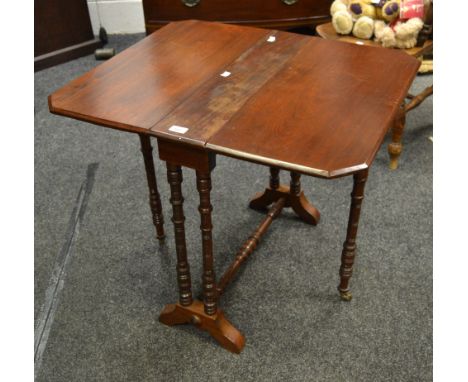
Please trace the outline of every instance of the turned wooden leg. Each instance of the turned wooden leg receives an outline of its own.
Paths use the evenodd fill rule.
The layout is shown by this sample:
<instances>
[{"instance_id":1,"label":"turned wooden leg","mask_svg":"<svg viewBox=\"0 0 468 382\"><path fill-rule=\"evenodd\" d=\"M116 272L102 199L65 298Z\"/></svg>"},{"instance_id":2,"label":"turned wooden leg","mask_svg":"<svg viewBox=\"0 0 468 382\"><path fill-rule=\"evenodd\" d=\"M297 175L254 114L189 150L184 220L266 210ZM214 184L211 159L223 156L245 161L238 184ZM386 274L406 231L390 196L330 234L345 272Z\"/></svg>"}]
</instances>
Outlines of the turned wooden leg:
<instances>
[{"instance_id":1,"label":"turned wooden leg","mask_svg":"<svg viewBox=\"0 0 468 382\"><path fill-rule=\"evenodd\" d=\"M402 104L395 119L392 131L392 141L388 147L388 152L390 156L390 162L389 167L393 170L398 168L398 162L400 155L402 151L402 137L405 124L406 117L405 112L405 106Z\"/></svg>"},{"instance_id":2,"label":"turned wooden leg","mask_svg":"<svg viewBox=\"0 0 468 382\"><path fill-rule=\"evenodd\" d=\"M211 184L210 173L197 171L197 186L200 196L200 203L199 208L201 219L203 258L203 282L204 302L192 299L190 275L186 252L184 224L184 217L182 207L183 199L181 191L182 176L180 167L167 163L168 177L171 188L171 203L173 207L173 219L175 231L177 258L177 273L179 288L179 303L166 305L159 317L160 322L169 326L181 324L190 323L207 332L224 348L235 353L240 353L245 344L245 337L225 317L223 312L217 306L218 295L217 291L213 264L211 207L210 196Z\"/></svg>"},{"instance_id":3,"label":"turned wooden leg","mask_svg":"<svg viewBox=\"0 0 468 382\"><path fill-rule=\"evenodd\" d=\"M156 234L158 239L161 240L165 237L164 229L163 225L164 223L162 211L162 207L156 179L155 170L152 152L153 149L151 144L149 135L139 134L141 149L143 155L145 168L149 190L149 202L152 214L153 222L156 228Z\"/></svg>"},{"instance_id":4,"label":"turned wooden leg","mask_svg":"<svg viewBox=\"0 0 468 382\"><path fill-rule=\"evenodd\" d=\"M173 208L173 215L172 219L174 227L177 258L177 276L179 291L179 303L183 306L190 306L193 301L192 296L190 270L187 256L184 221L185 223L185 218L183 210L183 198L181 189L182 177L182 172L181 167L167 162L167 171L168 181L170 185L171 195L170 201Z\"/></svg>"},{"instance_id":5,"label":"turned wooden leg","mask_svg":"<svg viewBox=\"0 0 468 382\"><path fill-rule=\"evenodd\" d=\"M338 288L341 298L346 301L350 301L352 297L349 286L349 280L352 275L354 261L356 250L356 239L362 202L364 197L364 189L367 178L368 171L367 169L354 174L354 178L353 190L351 194L351 205L348 224L346 239L343 246L340 271L340 283Z\"/></svg>"},{"instance_id":6,"label":"turned wooden leg","mask_svg":"<svg viewBox=\"0 0 468 382\"><path fill-rule=\"evenodd\" d=\"M280 171L279 169L274 167L270 167L270 188L274 190L278 189L280 185L280 180L279 175Z\"/></svg>"},{"instance_id":7,"label":"turned wooden leg","mask_svg":"<svg viewBox=\"0 0 468 382\"><path fill-rule=\"evenodd\" d=\"M203 285L204 307L204 312L209 315L215 314L217 310L217 295L215 274L213 264L212 222L211 219L212 206L210 201L211 181L210 173L197 171L196 173L197 181L197 187L200 199L199 209L201 220L202 243L203 259L203 274L202 281Z\"/></svg>"},{"instance_id":8,"label":"turned wooden leg","mask_svg":"<svg viewBox=\"0 0 468 382\"><path fill-rule=\"evenodd\" d=\"M300 174L291 171L291 180L290 187L280 185L278 168L270 167L270 186L263 192L257 193L249 203L249 207L258 210L264 210L270 205L282 198L285 198L285 207L291 207L302 220L309 224L315 225L319 222L320 216L319 212L307 199L301 189L300 178Z\"/></svg>"}]
</instances>

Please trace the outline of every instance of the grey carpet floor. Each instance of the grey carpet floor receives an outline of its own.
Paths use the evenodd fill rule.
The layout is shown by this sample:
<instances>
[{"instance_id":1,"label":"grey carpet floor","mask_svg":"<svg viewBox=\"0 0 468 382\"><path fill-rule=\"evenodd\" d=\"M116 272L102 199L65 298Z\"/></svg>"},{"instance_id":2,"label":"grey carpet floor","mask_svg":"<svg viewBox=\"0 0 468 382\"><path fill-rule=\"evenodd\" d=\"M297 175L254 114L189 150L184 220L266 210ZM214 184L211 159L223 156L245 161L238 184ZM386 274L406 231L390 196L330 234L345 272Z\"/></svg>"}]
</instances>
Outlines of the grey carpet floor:
<instances>
[{"instance_id":1,"label":"grey carpet floor","mask_svg":"<svg viewBox=\"0 0 468 382\"><path fill-rule=\"evenodd\" d=\"M241 355L234 355L222 349L208 336L189 326L170 328L158 323L158 315L164 305L176 301L175 258L168 188L163 164L158 161L157 170L168 236L165 245L160 246L155 237L147 200L146 180L137 136L52 115L48 111L46 95L98 64L91 55L35 74L35 326L40 324L53 282L59 280L46 338L42 338L42 358L36 373L39 381L432 381L432 141L432 97L408 116L400 168L389 172L386 148L389 136L377 156L369 176L358 237L358 252L352 284L354 299L350 303L340 302L336 291L341 248L345 235L352 181L349 177L332 181L303 177L303 186L309 198L321 210L322 220L317 227L305 225L287 210L275 221L266 237L220 303L227 316L246 336L246 346ZM216 265L219 275L246 237L262 218L262 214L247 208L248 198L268 184L268 168L224 157L219 157L213 176L214 189L212 193ZM188 247L195 290L199 290L201 269L198 201L193 170L185 170L183 183ZM110 44L120 51L140 39L143 35L111 36ZM91 164L95 170L94 182L88 183L88 194L84 201L78 199ZM416 78L413 91L420 90L432 82L432 75ZM79 205L81 214L70 238L70 222ZM61 276L54 273L65 253L68 261Z\"/></svg>"}]
</instances>

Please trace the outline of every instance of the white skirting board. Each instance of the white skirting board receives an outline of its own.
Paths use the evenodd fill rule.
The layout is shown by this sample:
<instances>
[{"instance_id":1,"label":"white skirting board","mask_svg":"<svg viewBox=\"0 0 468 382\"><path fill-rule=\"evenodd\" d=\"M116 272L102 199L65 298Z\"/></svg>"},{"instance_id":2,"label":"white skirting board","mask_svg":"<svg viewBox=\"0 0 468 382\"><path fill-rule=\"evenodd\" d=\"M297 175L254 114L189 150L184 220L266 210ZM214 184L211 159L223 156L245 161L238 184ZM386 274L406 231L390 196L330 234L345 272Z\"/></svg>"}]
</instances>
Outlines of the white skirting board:
<instances>
[{"instance_id":1,"label":"white skirting board","mask_svg":"<svg viewBox=\"0 0 468 382\"><path fill-rule=\"evenodd\" d=\"M109 34L119 34L140 33L145 32L145 27L142 0L88 0L88 4L90 16L94 34L98 36L99 30L98 6L102 25Z\"/></svg>"}]
</instances>

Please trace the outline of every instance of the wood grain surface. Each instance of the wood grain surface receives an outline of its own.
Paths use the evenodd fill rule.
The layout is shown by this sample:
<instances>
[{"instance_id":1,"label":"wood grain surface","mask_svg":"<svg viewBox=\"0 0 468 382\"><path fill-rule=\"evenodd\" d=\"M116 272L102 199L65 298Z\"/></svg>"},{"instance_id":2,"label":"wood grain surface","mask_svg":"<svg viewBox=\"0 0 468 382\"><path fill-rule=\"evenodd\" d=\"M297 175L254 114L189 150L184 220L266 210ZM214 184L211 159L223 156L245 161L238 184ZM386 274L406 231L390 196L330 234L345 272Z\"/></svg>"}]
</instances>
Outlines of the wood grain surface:
<instances>
[{"instance_id":1,"label":"wood grain surface","mask_svg":"<svg viewBox=\"0 0 468 382\"><path fill-rule=\"evenodd\" d=\"M184 21L170 24L51 95L48 101L52 112L115 128L144 133L206 149L210 151L311 175L329 178L346 175L369 167L419 67L419 61L400 51L348 44L284 32L197 21ZM185 127L184 133L173 131L173 125Z\"/></svg>"},{"instance_id":2,"label":"wood grain surface","mask_svg":"<svg viewBox=\"0 0 468 382\"><path fill-rule=\"evenodd\" d=\"M205 145L211 136L223 128L227 121L231 119L260 88L273 78L300 46L308 41L307 37L284 32L272 31L271 33L267 33L234 61L226 65L223 70L232 73L226 78L217 73L169 114L150 129L160 135L166 135L170 137L175 135L169 128L174 125L188 126L189 130L184 135L177 135L182 141L189 141L194 144ZM275 37L275 44L267 41L271 36Z\"/></svg>"},{"instance_id":3,"label":"wood grain surface","mask_svg":"<svg viewBox=\"0 0 468 382\"><path fill-rule=\"evenodd\" d=\"M394 116L405 96L419 66L418 61L402 52L354 45L314 38L309 39L298 51L265 86L247 101L241 110L228 121L221 131L210 137L206 146L216 151L318 176L335 177L364 169L370 165L388 129L392 124Z\"/></svg>"},{"instance_id":4,"label":"wood grain surface","mask_svg":"<svg viewBox=\"0 0 468 382\"><path fill-rule=\"evenodd\" d=\"M49 105L52 112L115 128L139 132L144 132L172 110L208 79L222 70L229 63L233 61L260 38L269 32L265 30L250 28L249 33L239 34L237 28L222 24L216 24L215 28L209 23L190 21L172 23L156 33L149 36L82 76L72 81L49 97Z\"/></svg>"}]
</instances>

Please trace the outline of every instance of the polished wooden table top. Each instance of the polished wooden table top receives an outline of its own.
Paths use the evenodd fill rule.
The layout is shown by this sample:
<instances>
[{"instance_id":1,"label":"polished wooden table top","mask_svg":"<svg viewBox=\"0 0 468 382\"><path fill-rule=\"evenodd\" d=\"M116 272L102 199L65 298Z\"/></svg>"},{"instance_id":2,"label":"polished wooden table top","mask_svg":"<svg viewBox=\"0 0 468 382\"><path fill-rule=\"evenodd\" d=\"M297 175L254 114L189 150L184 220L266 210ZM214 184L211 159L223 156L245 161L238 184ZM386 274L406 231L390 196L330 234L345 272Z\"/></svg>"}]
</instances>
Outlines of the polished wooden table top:
<instances>
[{"instance_id":1,"label":"polished wooden table top","mask_svg":"<svg viewBox=\"0 0 468 382\"><path fill-rule=\"evenodd\" d=\"M150 135L208 149L214 152L312 175L330 178L349 174L369 167L420 66L417 60L400 51L348 44L290 33L191 20L172 23L65 86L49 97L49 109L54 113L118 129Z\"/></svg>"}]
</instances>

